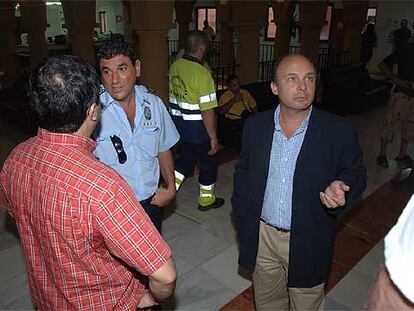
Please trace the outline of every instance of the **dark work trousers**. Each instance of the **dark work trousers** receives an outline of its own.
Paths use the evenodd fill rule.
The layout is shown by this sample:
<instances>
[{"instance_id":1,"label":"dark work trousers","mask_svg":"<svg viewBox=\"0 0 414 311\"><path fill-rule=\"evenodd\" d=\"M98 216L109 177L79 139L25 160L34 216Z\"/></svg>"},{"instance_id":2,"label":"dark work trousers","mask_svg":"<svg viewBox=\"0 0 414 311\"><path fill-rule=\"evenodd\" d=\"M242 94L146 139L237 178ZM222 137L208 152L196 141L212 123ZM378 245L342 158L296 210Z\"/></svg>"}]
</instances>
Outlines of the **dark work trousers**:
<instances>
[{"instance_id":1,"label":"dark work trousers","mask_svg":"<svg viewBox=\"0 0 414 311\"><path fill-rule=\"evenodd\" d=\"M161 227L163 215L163 208L153 205L150 203L153 197L152 195L151 197L145 200L140 201L141 206L142 206L149 217L160 234L161 234Z\"/></svg>"},{"instance_id":2,"label":"dark work trousers","mask_svg":"<svg viewBox=\"0 0 414 311\"><path fill-rule=\"evenodd\" d=\"M210 143L206 144L196 144L184 142L180 142L178 156L177 160L175 162L175 170L182 174L187 178L193 170L196 164L198 164L199 170L199 183L206 186L210 185L215 184L217 178L218 168L218 161L217 152L215 155L211 156L207 154L211 147Z\"/></svg>"}]
</instances>

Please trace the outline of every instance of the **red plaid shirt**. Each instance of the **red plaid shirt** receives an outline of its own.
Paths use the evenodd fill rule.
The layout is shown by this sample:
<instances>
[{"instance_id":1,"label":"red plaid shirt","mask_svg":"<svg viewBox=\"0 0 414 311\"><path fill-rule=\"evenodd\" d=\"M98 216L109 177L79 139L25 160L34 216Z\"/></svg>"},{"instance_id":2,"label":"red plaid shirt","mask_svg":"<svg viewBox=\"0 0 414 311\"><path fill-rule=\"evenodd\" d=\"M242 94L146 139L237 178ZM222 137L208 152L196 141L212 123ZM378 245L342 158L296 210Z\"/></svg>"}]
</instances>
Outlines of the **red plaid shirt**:
<instances>
[{"instance_id":1,"label":"red plaid shirt","mask_svg":"<svg viewBox=\"0 0 414 311\"><path fill-rule=\"evenodd\" d=\"M93 157L92 153L96 144L90 139L71 134L56 134L40 129L37 136L16 147L6 161L0 175L1 186L5 194L0 194L0 205L9 206L9 211L16 220L26 261L32 298L40 310L135 310L143 295L144 287L126 266L132 267L144 275L150 275L162 266L171 255L170 249L159 234L138 202L129 186L117 173Z\"/></svg>"}]
</instances>

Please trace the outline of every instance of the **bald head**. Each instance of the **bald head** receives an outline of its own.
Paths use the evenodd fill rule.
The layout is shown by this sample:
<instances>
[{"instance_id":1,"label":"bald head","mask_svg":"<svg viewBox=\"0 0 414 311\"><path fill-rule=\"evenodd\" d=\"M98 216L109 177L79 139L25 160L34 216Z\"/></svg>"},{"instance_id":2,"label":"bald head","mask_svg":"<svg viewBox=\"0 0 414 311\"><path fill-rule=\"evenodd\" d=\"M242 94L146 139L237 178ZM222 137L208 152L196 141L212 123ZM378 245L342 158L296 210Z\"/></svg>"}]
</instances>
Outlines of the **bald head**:
<instances>
[{"instance_id":1,"label":"bald head","mask_svg":"<svg viewBox=\"0 0 414 311\"><path fill-rule=\"evenodd\" d=\"M299 54L292 54L284 56L278 60L275 66L275 71L274 82L277 83L279 77L280 80L280 77L281 73L285 73L285 71L290 69L288 68L300 66L298 67L303 67L303 66L314 72L316 72L315 67L310 59L303 55Z\"/></svg>"},{"instance_id":2,"label":"bald head","mask_svg":"<svg viewBox=\"0 0 414 311\"><path fill-rule=\"evenodd\" d=\"M302 55L289 55L282 58L276 65L274 82L271 83L272 92L279 97L280 106L283 113L288 111L298 113L307 113L309 110L314 98L316 82L316 74L315 67L309 59Z\"/></svg>"}]
</instances>

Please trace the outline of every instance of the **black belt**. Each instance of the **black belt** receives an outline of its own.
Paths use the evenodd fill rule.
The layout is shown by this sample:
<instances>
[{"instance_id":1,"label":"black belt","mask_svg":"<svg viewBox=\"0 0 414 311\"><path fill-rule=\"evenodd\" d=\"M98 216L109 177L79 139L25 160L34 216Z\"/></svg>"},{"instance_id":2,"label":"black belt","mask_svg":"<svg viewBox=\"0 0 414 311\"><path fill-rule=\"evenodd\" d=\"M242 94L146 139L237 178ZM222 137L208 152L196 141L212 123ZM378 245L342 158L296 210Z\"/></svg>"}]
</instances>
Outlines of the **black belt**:
<instances>
[{"instance_id":1,"label":"black belt","mask_svg":"<svg viewBox=\"0 0 414 311\"><path fill-rule=\"evenodd\" d=\"M155 194L153 195L148 198L144 200L140 201L140 204L144 206L145 205L146 205L150 204L152 200L155 195Z\"/></svg>"},{"instance_id":2,"label":"black belt","mask_svg":"<svg viewBox=\"0 0 414 311\"><path fill-rule=\"evenodd\" d=\"M291 230L290 229L282 228L276 226L262 219L261 220L262 222L269 226L270 226L280 232L286 233L290 233Z\"/></svg>"}]
</instances>

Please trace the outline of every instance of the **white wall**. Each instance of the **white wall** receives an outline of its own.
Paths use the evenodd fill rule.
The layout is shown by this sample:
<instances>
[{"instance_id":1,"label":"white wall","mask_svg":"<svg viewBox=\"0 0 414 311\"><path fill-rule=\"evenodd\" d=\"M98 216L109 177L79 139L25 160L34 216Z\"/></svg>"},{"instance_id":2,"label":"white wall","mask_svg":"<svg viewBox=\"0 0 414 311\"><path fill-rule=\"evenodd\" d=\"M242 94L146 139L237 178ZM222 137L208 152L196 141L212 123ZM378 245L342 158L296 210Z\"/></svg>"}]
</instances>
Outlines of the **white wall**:
<instances>
[{"instance_id":1,"label":"white wall","mask_svg":"<svg viewBox=\"0 0 414 311\"><path fill-rule=\"evenodd\" d=\"M392 52L392 45L389 40L389 37L392 30L400 27L399 24L402 19L407 19L409 22L409 29L413 32L412 25L414 18L414 1L377 1L377 13L375 29L377 37L377 46L373 52L373 56L370 62L370 72L377 73L378 71L377 66L386 56Z\"/></svg>"}]
</instances>

